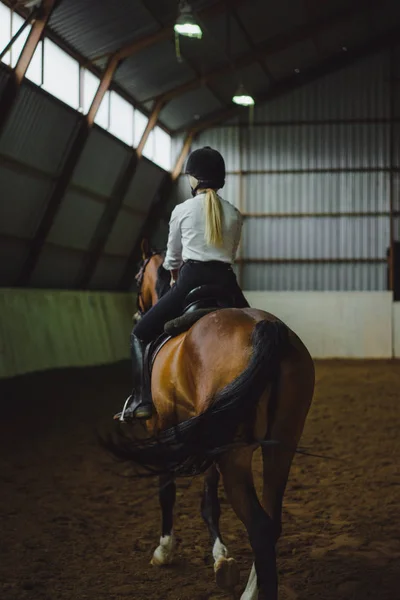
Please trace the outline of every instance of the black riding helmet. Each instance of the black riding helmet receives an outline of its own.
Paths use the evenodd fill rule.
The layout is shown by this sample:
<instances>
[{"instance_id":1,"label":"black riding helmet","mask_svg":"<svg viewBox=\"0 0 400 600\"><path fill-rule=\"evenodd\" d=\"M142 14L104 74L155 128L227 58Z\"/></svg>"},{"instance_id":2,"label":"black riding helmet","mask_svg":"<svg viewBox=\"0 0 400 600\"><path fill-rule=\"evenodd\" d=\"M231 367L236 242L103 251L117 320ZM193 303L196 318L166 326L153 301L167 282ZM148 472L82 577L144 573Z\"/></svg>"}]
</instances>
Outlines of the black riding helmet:
<instances>
[{"instance_id":1,"label":"black riding helmet","mask_svg":"<svg viewBox=\"0 0 400 600\"><path fill-rule=\"evenodd\" d=\"M198 180L197 188L192 188L192 195L195 196L198 189L204 189L208 188L215 189L220 189L224 186L226 173L224 160L221 154L217 151L208 146L206 146L191 153L187 161L185 173L192 176Z\"/></svg>"}]
</instances>

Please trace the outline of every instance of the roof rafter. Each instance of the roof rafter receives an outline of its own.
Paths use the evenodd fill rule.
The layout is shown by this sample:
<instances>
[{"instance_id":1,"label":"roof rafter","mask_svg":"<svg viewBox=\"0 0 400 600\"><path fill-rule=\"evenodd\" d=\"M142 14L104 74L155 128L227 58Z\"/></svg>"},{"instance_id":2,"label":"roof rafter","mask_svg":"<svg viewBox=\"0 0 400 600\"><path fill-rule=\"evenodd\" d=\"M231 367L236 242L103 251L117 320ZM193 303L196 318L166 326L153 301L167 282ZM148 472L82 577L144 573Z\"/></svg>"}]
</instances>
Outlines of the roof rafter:
<instances>
[{"instance_id":1,"label":"roof rafter","mask_svg":"<svg viewBox=\"0 0 400 600\"><path fill-rule=\"evenodd\" d=\"M157 122L159 114L165 104L161 100L155 103L149 118L145 129L140 140L136 150L138 157L141 158L144 148L149 137Z\"/></svg>"}]
</instances>

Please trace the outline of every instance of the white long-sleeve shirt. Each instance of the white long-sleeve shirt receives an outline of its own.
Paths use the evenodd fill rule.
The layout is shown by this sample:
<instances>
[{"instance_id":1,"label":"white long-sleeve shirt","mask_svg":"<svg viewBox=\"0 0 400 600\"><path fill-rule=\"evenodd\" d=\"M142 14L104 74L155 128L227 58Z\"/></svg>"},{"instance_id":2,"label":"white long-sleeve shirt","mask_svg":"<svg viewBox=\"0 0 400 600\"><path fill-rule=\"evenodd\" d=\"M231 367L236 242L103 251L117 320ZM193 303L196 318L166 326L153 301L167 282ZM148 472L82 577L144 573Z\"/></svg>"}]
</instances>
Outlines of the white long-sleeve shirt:
<instances>
[{"instance_id":1,"label":"white long-sleeve shirt","mask_svg":"<svg viewBox=\"0 0 400 600\"><path fill-rule=\"evenodd\" d=\"M222 205L223 213L223 245L219 247L208 245L205 239L205 194L200 194L176 206L171 215L169 229L169 236L166 256L163 267L168 270L179 269L183 262L188 260L207 261L219 261L230 263L234 261L240 240L243 220L241 213L229 202L219 197Z\"/></svg>"}]
</instances>

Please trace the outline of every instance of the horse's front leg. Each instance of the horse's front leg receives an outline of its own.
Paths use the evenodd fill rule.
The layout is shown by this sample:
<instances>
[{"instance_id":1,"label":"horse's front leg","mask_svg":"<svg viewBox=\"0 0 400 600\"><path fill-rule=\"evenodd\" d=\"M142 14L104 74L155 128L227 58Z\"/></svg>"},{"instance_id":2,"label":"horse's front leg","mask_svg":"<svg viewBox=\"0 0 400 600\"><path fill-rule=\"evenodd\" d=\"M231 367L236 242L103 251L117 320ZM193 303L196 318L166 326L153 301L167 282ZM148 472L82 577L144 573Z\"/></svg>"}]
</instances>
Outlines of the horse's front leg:
<instances>
[{"instance_id":1,"label":"horse's front leg","mask_svg":"<svg viewBox=\"0 0 400 600\"><path fill-rule=\"evenodd\" d=\"M214 571L217 585L223 589L232 590L239 582L239 570L236 561L232 558L228 558L228 551L223 542L219 526L219 521L221 512L218 494L218 487L220 476L215 464L205 474L203 495L201 505L201 513L210 533L213 546Z\"/></svg>"},{"instance_id":2,"label":"horse's front leg","mask_svg":"<svg viewBox=\"0 0 400 600\"><path fill-rule=\"evenodd\" d=\"M162 512L162 530L159 545L154 552L151 562L152 565L161 566L171 564L174 558L175 540L173 530L173 512L176 495L176 485L174 480L168 475L164 475L159 477L159 499Z\"/></svg>"}]
</instances>

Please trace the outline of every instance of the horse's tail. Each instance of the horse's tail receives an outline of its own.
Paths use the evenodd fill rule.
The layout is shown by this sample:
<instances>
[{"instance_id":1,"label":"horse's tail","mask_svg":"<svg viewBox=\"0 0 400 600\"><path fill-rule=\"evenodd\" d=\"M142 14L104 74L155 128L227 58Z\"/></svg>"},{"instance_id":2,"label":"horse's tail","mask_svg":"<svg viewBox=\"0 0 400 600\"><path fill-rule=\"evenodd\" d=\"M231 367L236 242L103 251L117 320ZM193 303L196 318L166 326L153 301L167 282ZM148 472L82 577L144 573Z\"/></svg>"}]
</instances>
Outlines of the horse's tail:
<instances>
[{"instance_id":1,"label":"horse's tail","mask_svg":"<svg viewBox=\"0 0 400 600\"><path fill-rule=\"evenodd\" d=\"M273 382L279 373L279 367L284 351L288 344L288 328L281 321L259 321L254 328L251 341L253 350L248 366L236 379L216 394L209 407L205 412L173 427L160 432L156 437L143 440L133 440L120 432L115 439L100 440L102 445L119 459L132 462L145 468L151 474L171 473L177 476L197 475L205 471L219 455L233 442L239 426L249 422L249 415L254 420L255 408L268 383Z\"/></svg>"}]
</instances>

